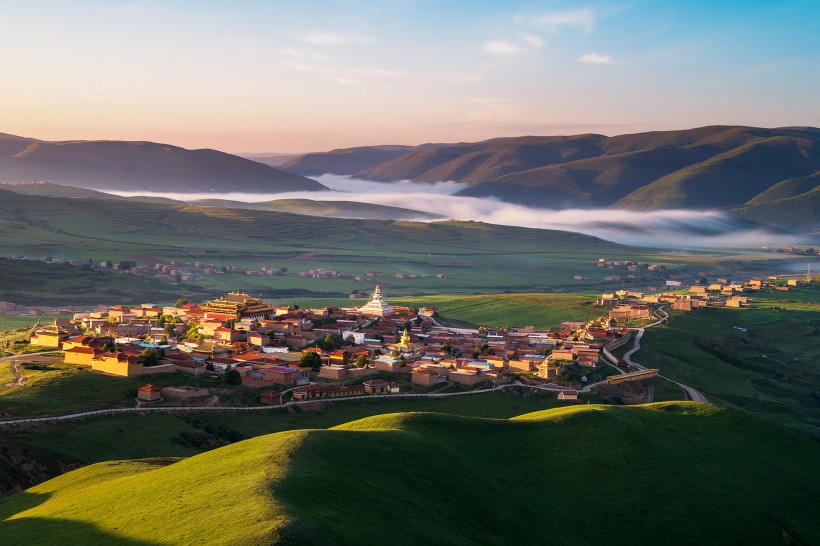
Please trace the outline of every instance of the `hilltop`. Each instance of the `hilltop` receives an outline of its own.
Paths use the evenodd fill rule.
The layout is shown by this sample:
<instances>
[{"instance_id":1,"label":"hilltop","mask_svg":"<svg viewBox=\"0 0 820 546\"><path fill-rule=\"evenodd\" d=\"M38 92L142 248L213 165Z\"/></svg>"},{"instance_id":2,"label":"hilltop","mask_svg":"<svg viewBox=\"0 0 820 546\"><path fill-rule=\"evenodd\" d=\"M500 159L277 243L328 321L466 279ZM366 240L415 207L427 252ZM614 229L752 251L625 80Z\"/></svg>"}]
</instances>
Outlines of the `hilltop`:
<instances>
[{"instance_id":1,"label":"hilltop","mask_svg":"<svg viewBox=\"0 0 820 546\"><path fill-rule=\"evenodd\" d=\"M348 161L337 158L364 155L371 148L351 149L343 153L311 154L282 166L298 166L319 154L323 159L321 171L378 181L412 180L422 182L454 181L469 184L460 194L477 197L494 197L507 201L558 208L577 207L605 207L645 209L738 207L747 203L758 204L808 191L817 185L817 173L820 168L820 129L809 127L777 128L773 129L735 126L709 126L687 130L650 132L610 137L596 134L499 138L473 143L422 145L354 173Z\"/></svg>"},{"instance_id":2,"label":"hilltop","mask_svg":"<svg viewBox=\"0 0 820 546\"><path fill-rule=\"evenodd\" d=\"M543 411L510 419L484 419L420 413L385 414L325 430L299 430L258 437L185 459L148 459L99 463L63 475L0 502L4 544L43 542L147 545L210 542L241 544L277 543L380 544L386 535L397 544L540 543L576 542L606 544L777 543L810 544L820 539L815 498L820 472L820 447L797 434L767 425L740 412L694 403L662 403L636 407L580 406Z\"/></svg>"},{"instance_id":3,"label":"hilltop","mask_svg":"<svg viewBox=\"0 0 820 546\"><path fill-rule=\"evenodd\" d=\"M308 176L329 173L344 175L352 175L414 150L416 148L409 146L386 146L371 146L332 150L328 152L318 152L301 155L288 160L280 165L283 170Z\"/></svg>"},{"instance_id":4,"label":"hilltop","mask_svg":"<svg viewBox=\"0 0 820 546\"><path fill-rule=\"evenodd\" d=\"M0 184L0 190L5 190L20 194L48 197L79 199L108 199L157 203L204 206L239 209L262 210L323 217L392 220L424 220L443 219L443 216L406 208L351 201L321 201L306 199L281 199L258 202L247 202L223 199L176 200L157 196L133 196L127 197L99 191L44 182L34 182L23 184Z\"/></svg>"},{"instance_id":5,"label":"hilltop","mask_svg":"<svg viewBox=\"0 0 820 546\"><path fill-rule=\"evenodd\" d=\"M0 134L0 183L25 183L41 181L100 190L169 192L235 192L274 193L290 191L317 191L327 189L316 181L254 161L215 150L190 150L162 143L117 141L45 141Z\"/></svg>"},{"instance_id":6,"label":"hilltop","mask_svg":"<svg viewBox=\"0 0 820 546\"><path fill-rule=\"evenodd\" d=\"M351 201L320 201L305 199L281 199L262 202L249 203L227 200L212 199L191 201L190 205L209 206L253 210L260 210L334 218L349 218L387 220L423 220L444 219L438 215L406 208Z\"/></svg>"}]
</instances>

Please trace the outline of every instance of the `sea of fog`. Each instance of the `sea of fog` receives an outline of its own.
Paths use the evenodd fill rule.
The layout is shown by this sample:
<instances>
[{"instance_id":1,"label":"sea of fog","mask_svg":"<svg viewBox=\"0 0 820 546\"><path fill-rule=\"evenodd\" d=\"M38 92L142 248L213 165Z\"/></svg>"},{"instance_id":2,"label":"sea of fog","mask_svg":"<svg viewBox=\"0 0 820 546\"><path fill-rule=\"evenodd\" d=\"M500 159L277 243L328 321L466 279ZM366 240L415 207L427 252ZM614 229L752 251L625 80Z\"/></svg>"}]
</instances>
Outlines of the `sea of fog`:
<instances>
[{"instance_id":1,"label":"sea of fog","mask_svg":"<svg viewBox=\"0 0 820 546\"><path fill-rule=\"evenodd\" d=\"M765 230L743 228L737 220L720 211L665 210L659 211L637 211L606 209L575 209L557 210L506 203L496 199L458 196L454 194L468 185L453 182L421 183L406 181L391 183L376 182L328 174L314 178L331 190L320 192L295 192L268 194L242 193L180 193L107 191L124 196L157 196L183 201L193 201L201 199L222 199L246 202L258 202L282 199L308 199L318 201L352 201L406 208L436 214L446 219L471 220L495 224L570 231L584 233L620 243L644 246L698 249L759 248L763 246L781 246L803 244L802 240ZM419 221L431 221L420 217Z\"/></svg>"}]
</instances>

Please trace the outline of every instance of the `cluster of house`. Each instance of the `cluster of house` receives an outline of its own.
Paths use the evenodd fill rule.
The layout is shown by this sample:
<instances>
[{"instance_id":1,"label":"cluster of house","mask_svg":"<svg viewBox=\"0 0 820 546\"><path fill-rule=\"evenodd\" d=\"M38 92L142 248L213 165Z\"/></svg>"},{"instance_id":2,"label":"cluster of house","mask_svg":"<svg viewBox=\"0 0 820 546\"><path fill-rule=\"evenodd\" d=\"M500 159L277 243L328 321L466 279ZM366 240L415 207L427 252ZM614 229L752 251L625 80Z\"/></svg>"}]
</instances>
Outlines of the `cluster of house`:
<instances>
[{"instance_id":1,"label":"cluster of house","mask_svg":"<svg viewBox=\"0 0 820 546\"><path fill-rule=\"evenodd\" d=\"M666 269L665 266L657 264L652 264L640 263L636 261L611 261L605 258L599 258L595 264L597 268L618 269L636 272L643 270L652 271L661 271Z\"/></svg>"},{"instance_id":2,"label":"cluster of house","mask_svg":"<svg viewBox=\"0 0 820 546\"><path fill-rule=\"evenodd\" d=\"M633 319L650 319L652 315L651 304L666 304L674 310L687 311L703 308L714 308L721 307L744 308L751 307L752 299L749 295L761 290L788 290L807 281L797 278L781 279L775 275L766 279L752 278L743 282L731 282L726 278L718 278L713 282L706 284L693 284L685 291L646 294L641 292L622 290L612 293L606 293L596 300L596 305L611 307L609 314L610 318L629 321ZM681 287L681 282L673 281L668 286L677 288Z\"/></svg>"},{"instance_id":3,"label":"cluster of house","mask_svg":"<svg viewBox=\"0 0 820 546\"><path fill-rule=\"evenodd\" d=\"M359 282L374 282L376 276L383 276L383 273L367 272L363 275L354 275L350 273L341 271L336 271L317 268L304 271L298 273L299 276L317 279L324 279L335 278L350 279ZM434 278L443 279L447 276L440 273L436 275L408 273L399 272L395 274L395 278L404 279L413 279Z\"/></svg>"},{"instance_id":4,"label":"cluster of house","mask_svg":"<svg viewBox=\"0 0 820 546\"><path fill-rule=\"evenodd\" d=\"M75 312L77 309L67 306L56 307L52 306L43 306L39 305L35 306L18 304L12 302L0 301L0 316L5 315L29 315L34 316L68 314Z\"/></svg>"},{"instance_id":5,"label":"cluster of house","mask_svg":"<svg viewBox=\"0 0 820 546\"><path fill-rule=\"evenodd\" d=\"M391 394L399 391L398 383L366 377L381 372L406 375L404 382L427 387L449 382L467 385L508 383L512 374L529 374L547 379L557 377L568 363L589 368L597 368L603 347L620 339L627 332L615 320L567 321L554 328L542 331L531 328L504 330L464 330L441 327L434 322L435 308L413 309L388 305L377 286L371 300L359 307L307 309L273 305L237 291L202 305L186 304L179 307L162 307L154 305L115 306L92 312L79 313L36 331L30 342L36 346L62 348L66 363L87 366L102 373L129 377L172 372L221 375L231 370L237 371L242 384L255 389L273 389L263 394L273 401L277 392L291 388L295 399L329 398L373 394ZM299 366L307 353L315 353L316 369ZM141 397L158 397L161 390L146 388Z\"/></svg>"}]
</instances>

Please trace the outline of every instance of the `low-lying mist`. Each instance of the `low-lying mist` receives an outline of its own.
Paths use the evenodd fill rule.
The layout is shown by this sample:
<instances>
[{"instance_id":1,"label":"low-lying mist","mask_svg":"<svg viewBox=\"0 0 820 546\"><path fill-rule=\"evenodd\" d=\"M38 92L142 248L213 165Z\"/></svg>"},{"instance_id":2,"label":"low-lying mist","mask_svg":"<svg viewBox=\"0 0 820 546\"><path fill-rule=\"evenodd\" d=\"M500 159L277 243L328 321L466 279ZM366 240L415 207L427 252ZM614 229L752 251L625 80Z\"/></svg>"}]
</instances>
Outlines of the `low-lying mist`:
<instances>
[{"instance_id":1,"label":"low-lying mist","mask_svg":"<svg viewBox=\"0 0 820 546\"><path fill-rule=\"evenodd\" d=\"M752 228L723 212L712 210L697 211L689 210L638 211L609 209L576 209L556 210L506 203L494 198L478 198L452 195L468 185L451 182L442 182L431 184L406 181L391 183L376 182L328 174L315 178L331 190L326 192L298 192L267 194L229 193L198 193L194 194L109 191L124 196L156 196L189 202L204 199L222 199L252 203L283 199L308 199L316 201L352 201L406 208L439 215L446 219L479 221L494 224L580 232L620 243L642 246L699 249L734 249L805 244L798 236L780 234L761 228ZM420 217L418 221L431 221Z\"/></svg>"}]
</instances>

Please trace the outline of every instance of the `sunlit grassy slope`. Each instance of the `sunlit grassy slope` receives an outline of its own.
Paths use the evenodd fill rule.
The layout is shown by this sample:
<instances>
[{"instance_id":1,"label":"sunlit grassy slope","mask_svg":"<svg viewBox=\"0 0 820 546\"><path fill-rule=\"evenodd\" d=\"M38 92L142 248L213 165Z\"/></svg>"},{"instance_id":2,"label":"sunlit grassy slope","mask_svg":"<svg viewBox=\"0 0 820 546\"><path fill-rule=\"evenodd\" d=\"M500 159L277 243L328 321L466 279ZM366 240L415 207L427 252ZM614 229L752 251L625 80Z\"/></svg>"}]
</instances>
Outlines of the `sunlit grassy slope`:
<instances>
[{"instance_id":1,"label":"sunlit grassy slope","mask_svg":"<svg viewBox=\"0 0 820 546\"><path fill-rule=\"evenodd\" d=\"M0 529L4 544L61 543L108 544L267 544L271 543L378 544L473 544L477 543L680 544L706 543L781 544L787 535L793 544L811 544L820 540L815 494L820 484L820 446L804 438L734 411L693 403L663 403L637 407L581 406L543 411L511 419L483 419L424 413L388 414L356 421L332 429L283 432L248 440L168 465L167 459L101 463L55 478L0 503Z\"/></svg>"}]
</instances>

